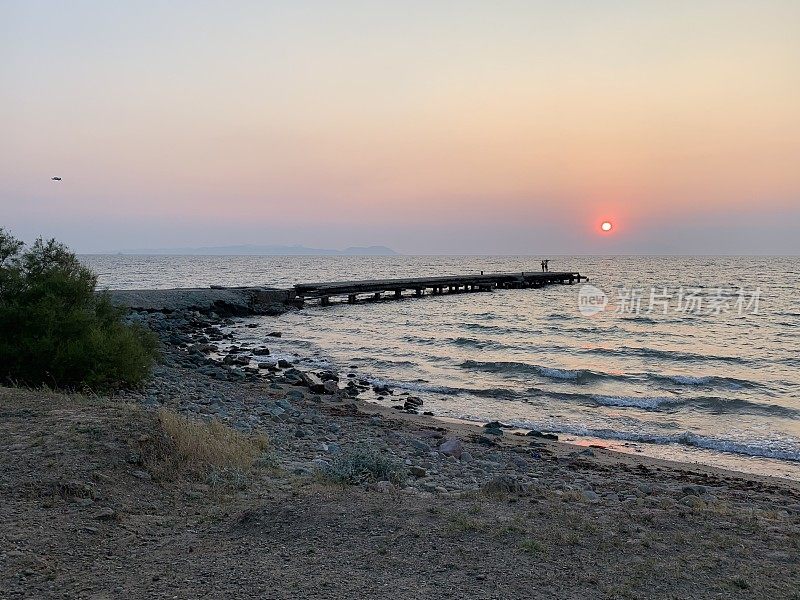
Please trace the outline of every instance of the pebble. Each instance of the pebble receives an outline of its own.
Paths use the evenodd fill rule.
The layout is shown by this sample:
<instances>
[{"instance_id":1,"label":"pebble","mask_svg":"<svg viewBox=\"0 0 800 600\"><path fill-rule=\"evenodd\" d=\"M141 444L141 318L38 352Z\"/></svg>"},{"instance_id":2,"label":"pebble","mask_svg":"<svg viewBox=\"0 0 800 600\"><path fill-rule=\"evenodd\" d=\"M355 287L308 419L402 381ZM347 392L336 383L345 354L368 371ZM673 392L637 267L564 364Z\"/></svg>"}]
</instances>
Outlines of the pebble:
<instances>
[{"instance_id":1,"label":"pebble","mask_svg":"<svg viewBox=\"0 0 800 600\"><path fill-rule=\"evenodd\" d=\"M426 469L420 466L415 465L410 467L409 471L412 476L419 478L426 477L428 473Z\"/></svg>"},{"instance_id":2,"label":"pebble","mask_svg":"<svg viewBox=\"0 0 800 600\"><path fill-rule=\"evenodd\" d=\"M100 520L111 520L116 518L117 514L112 508L108 507L101 507L94 516L95 519Z\"/></svg>"},{"instance_id":3,"label":"pebble","mask_svg":"<svg viewBox=\"0 0 800 600\"><path fill-rule=\"evenodd\" d=\"M600 500L600 496L592 490L584 490L582 493L582 497L584 501L591 502L597 502Z\"/></svg>"}]
</instances>

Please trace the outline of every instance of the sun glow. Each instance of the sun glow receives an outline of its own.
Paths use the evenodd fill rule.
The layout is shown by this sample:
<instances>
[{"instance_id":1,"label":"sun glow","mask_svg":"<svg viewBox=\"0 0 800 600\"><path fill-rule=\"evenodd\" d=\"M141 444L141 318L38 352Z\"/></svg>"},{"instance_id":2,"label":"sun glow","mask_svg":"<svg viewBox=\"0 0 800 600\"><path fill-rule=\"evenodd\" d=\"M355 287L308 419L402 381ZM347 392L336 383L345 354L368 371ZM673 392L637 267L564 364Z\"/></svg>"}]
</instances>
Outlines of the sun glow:
<instances>
[{"instance_id":1,"label":"sun glow","mask_svg":"<svg viewBox=\"0 0 800 600\"><path fill-rule=\"evenodd\" d=\"M611 222L609 221L603 221L601 225L601 230L604 232L608 232L612 230L613 226Z\"/></svg>"}]
</instances>

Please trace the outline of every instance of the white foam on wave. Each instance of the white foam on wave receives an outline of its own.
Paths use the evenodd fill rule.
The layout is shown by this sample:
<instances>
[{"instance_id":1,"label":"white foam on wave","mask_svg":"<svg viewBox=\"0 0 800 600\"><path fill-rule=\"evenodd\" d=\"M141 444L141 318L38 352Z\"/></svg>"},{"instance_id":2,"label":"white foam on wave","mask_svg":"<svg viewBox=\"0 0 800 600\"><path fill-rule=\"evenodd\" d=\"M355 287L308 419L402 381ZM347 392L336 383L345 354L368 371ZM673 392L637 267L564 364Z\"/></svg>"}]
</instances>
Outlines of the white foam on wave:
<instances>
[{"instance_id":1,"label":"white foam on wave","mask_svg":"<svg viewBox=\"0 0 800 600\"><path fill-rule=\"evenodd\" d=\"M713 379L709 376L701 376L679 375L669 375L665 378L682 385L708 385Z\"/></svg>"},{"instance_id":2,"label":"white foam on wave","mask_svg":"<svg viewBox=\"0 0 800 600\"><path fill-rule=\"evenodd\" d=\"M511 420L510 424L516 427L587 437L662 445L675 444L720 452L725 452L755 457L794 461L800 461L800 439L794 438L756 439L744 441L697 434L689 431L668 435L662 435L644 432L640 433L604 428L594 428L578 424L554 423L540 423L524 420Z\"/></svg>"},{"instance_id":3,"label":"white foam on wave","mask_svg":"<svg viewBox=\"0 0 800 600\"><path fill-rule=\"evenodd\" d=\"M681 402L675 398L663 397L650 397L628 396L614 396L594 395L590 397L599 404L606 406L629 407L648 409L656 409L665 404Z\"/></svg>"},{"instance_id":4,"label":"white foam on wave","mask_svg":"<svg viewBox=\"0 0 800 600\"><path fill-rule=\"evenodd\" d=\"M539 374L545 377L568 380L577 380L581 372L572 370L547 367L538 367Z\"/></svg>"}]
</instances>

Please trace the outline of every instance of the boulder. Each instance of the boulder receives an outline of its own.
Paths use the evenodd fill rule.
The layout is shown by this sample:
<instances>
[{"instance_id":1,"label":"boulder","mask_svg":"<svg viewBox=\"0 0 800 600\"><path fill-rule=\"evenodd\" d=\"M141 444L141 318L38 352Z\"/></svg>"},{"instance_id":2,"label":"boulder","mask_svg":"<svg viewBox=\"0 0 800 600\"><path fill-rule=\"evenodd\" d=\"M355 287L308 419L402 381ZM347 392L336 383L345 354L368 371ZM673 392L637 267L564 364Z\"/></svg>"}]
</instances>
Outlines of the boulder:
<instances>
[{"instance_id":1,"label":"boulder","mask_svg":"<svg viewBox=\"0 0 800 600\"><path fill-rule=\"evenodd\" d=\"M558 436L554 434L546 433L539 431L535 430L531 430L526 434L527 436L538 437L544 439L554 440L556 441L558 440Z\"/></svg>"},{"instance_id":2,"label":"boulder","mask_svg":"<svg viewBox=\"0 0 800 600\"><path fill-rule=\"evenodd\" d=\"M446 438L443 443L439 447L439 451L446 456L452 456L455 458L460 459L463 452L463 443L457 438Z\"/></svg>"},{"instance_id":3,"label":"boulder","mask_svg":"<svg viewBox=\"0 0 800 600\"><path fill-rule=\"evenodd\" d=\"M316 393L324 393L325 389L323 381L316 375L312 373L306 372L301 372L301 378L304 384L312 391Z\"/></svg>"},{"instance_id":4,"label":"boulder","mask_svg":"<svg viewBox=\"0 0 800 600\"><path fill-rule=\"evenodd\" d=\"M421 478L427 476L427 470L421 466L413 465L408 469L411 475L416 478Z\"/></svg>"}]
</instances>

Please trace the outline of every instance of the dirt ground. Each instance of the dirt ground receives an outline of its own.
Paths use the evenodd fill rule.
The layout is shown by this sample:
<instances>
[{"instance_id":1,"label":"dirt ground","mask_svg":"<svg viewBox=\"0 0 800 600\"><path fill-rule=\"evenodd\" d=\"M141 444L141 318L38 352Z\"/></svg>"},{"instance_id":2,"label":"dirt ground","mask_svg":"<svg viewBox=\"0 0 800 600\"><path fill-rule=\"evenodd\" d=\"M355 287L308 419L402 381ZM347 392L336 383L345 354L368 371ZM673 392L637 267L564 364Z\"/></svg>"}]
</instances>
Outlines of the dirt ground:
<instances>
[{"instance_id":1,"label":"dirt ground","mask_svg":"<svg viewBox=\"0 0 800 600\"><path fill-rule=\"evenodd\" d=\"M795 484L731 477L716 481L713 501L679 503L655 495L635 504L591 501L574 494L556 492L558 482L542 479L540 488L523 492L424 493L386 485L342 486L273 466L260 467L238 484L219 484L188 476L156 478L141 457L149 441L160 435L154 412L104 399L0 388L0 598L500 598L800 598L800 495ZM687 484L687 472L588 460L573 460L563 468L595 478L614 479L618 468L645 486L679 487Z\"/></svg>"}]
</instances>

